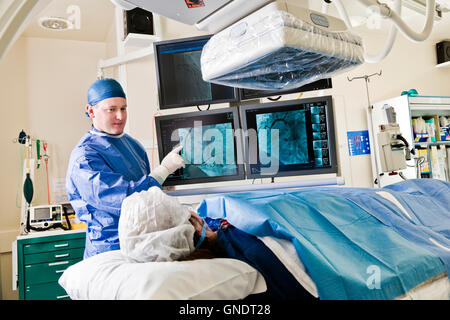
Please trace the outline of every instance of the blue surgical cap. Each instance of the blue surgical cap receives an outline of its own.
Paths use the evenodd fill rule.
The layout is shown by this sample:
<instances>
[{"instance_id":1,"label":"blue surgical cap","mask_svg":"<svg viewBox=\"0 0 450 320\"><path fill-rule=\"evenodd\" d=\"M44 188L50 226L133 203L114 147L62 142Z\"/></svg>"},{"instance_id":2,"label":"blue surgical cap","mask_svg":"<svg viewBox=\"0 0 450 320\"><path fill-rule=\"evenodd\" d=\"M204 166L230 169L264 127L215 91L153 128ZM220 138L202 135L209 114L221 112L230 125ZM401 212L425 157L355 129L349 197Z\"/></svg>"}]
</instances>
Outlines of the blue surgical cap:
<instances>
[{"instance_id":1,"label":"blue surgical cap","mask_svg":"<svg viewBox=\"0 0 450 320\"><path fill-rule=\"evenodd\" d=\"M88 104L93 106L97 104L103 100L108 98L121 97L126 99L126 96L123 90L121 85L116 80L112 79L101 79L93 83L88 90L88 94L87 96L88 100Z\"/></svg>"}]
</instances>

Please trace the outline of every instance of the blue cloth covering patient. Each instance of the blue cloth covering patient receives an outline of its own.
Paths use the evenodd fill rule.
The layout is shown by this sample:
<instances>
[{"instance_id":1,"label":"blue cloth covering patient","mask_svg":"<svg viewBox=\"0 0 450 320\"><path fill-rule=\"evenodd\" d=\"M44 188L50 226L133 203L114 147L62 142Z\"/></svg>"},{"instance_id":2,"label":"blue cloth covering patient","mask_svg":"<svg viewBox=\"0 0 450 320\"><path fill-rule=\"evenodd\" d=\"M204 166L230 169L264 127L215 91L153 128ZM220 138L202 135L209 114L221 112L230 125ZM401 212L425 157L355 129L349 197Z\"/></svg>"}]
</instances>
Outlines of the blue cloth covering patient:
<instances>
[{"instance_id":1,"label":"blue cloth covering patient","mask_svg":"<svg viewBox=\"0 0 450 320\"><path fill-rule=\"evenodd\" d=\"M257 269L264 277L267 287L266 292L260 294L249 296L248 300L270 299L277 300L311 300L315 299L307 290L303 288L270 249L260 240L256 237L240 230L231 225L223 229L219 227L223 219L213 219L206 217L204 220L213 231L218 230L217 244L225 254L226 257L240 260L245 262Z\"/></svg>"},{"instance_id":2,"label":"blue cloth covering patient","mask_svg":"<svg viewBox=\"0 0 450 320\"><path fill-rule=\"evenodd\" d=\"M421 187L422 179L418 184L413 180L409 180L383 189L327 187L250 192L213 196L206 199L199 205L198 212L201 217L224 218L231 224L244 232L257 237L272 236L290 240L295 247L299 256L317 287L320 299L394 299L429 279L448 270L448 253L444 248L450 248L450 239L445 237L449 231L449 223L450 183L428 180L425 187ZM398 206L380 195L380 191L394 194L416 220L412 223L406 223ZM424 219L428 214L440 218L431 226ZM424 240L430 236L441 244L442 248Z\"/></svg>"}]
</instances>

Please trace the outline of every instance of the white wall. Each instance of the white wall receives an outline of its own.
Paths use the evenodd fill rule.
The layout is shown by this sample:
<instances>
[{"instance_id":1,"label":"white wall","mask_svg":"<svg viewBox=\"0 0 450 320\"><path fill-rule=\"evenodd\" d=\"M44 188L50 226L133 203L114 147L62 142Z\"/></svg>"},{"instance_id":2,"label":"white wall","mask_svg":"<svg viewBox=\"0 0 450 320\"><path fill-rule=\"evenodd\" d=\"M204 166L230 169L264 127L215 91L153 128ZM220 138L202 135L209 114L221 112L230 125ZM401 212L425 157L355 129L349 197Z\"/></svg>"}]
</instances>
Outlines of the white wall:
<instances>
[{"instance_id":1,"label":"white wall","mask_svg":"<svg viewBox=\"0 0 450 320\"><path fill-rule=\"evenodd\" d=\"M70 153L83 134L90 128L91 123L84 113L84 108L86 104L86 92L91 83L96 80L96 67L99 58L104 56L106 48L105 43L88 42L31 38L26 38L27 67L28 104L29 130L32 135L41 139L47 140L49 148L49 167L51 201L55 201L59 191L54 189L56 181L65 180L65 176ZM37 203L41 200L36 198Z\"/></svg>"},{"instance_id":2,"label":"white wall","mask_svg":"<svg viewBox=\"0 0 450 320\"><path fill-rule=\"evenodd\" d=\"M20 39L11 49L8 54L0 61L0 89L2 116L2 124L0 127L0 137L2 152L0 159L0 199L1 206L0 217L0 299L13 299L15 296L11 289L11 246L12 240L16 236L20 220L18 218L20 210L20 193L22 189L19 185L20 182L18 176L21 172L20 155L20 149L17 143L13 143L13 139L17 138L21 129L28 130L27 104L26 93L28 89L26 79L26 60L25 50L26 44L24 40ZM16 194L19 194L18 203L18 207L16 204Z\"/></svg>"},{"instance_id":3,"label":"white wall","mask_svg":"<svg viewBox=\"0 0 450 320\"><path fill-rule=\"evenodd\" d=\"M106 43L30 38L20 38L4 58L0 62L0 94L2 98L3 122L0 133L2 144L0 191L1 208L0 221L0 299L17 299L18 292L11 291L11 244L17 235L20 223L20 209L16 205L16 197L20 207L22 193L20 151L23 146L12 142L22 128L35 139L37 138L48 141L49 158L50 195L52 203L57 201L58 191L53 189L55 180L64 179L71 150L82 136L90 127L90 121L84 114L84 107L86 103L86 92L91 83L96 80L96 67L99 59L106 58ZM39 168L35 170L33 205L47 204L47 192L45 176L45 166L43 162Z\"/></svg>"}]
</instances>

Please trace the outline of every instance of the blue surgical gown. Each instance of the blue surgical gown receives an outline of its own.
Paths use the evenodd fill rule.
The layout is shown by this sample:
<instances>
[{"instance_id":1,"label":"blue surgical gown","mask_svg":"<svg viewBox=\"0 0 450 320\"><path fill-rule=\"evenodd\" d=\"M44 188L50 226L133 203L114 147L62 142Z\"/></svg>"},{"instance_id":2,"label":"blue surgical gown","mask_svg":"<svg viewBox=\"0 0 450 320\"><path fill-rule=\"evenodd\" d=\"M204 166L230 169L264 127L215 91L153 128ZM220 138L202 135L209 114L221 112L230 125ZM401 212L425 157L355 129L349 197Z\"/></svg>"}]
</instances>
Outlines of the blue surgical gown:
<instances>
[{"instance_id":1,"label":"blue surgical gown","mask_svg":"<svg viewBox=\"0 0 450 320\"><path fill-rule=\"evenodd\" d=\"M80 220L86 223L88 227L86 237L86 246L84 254L85 258L107 251L119 249L118 226L122 203L125 198L135 192L147 190L153 186L162 187L153 177L149 176L150 170L148 158L144 149L140 143L126 134L115 136L100 132L93 128L84 135L71 153L66 178L66 190L71 204Z\"/></svg>"}]
</instances>

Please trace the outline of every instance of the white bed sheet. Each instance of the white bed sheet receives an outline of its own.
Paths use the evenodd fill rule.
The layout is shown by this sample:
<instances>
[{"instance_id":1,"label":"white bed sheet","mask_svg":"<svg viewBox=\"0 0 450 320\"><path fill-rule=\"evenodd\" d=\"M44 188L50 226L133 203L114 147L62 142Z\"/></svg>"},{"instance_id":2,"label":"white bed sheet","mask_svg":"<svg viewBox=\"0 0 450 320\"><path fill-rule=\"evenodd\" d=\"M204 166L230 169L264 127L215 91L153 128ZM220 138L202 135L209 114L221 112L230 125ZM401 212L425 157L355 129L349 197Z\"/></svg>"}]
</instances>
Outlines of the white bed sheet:
<instances>
[{"instance_id":1,"label":"white bed sheet","mask_svg":"<svg viewBox=\"0 0 450 320\"><path fill-rule=\"evenodd\" d=\"M73 300L231 300L242 299L249 295L264 292L267 288L264 278L256 269L245 263L235 259L221 258L186 261L135 263L127 261L119 250L114 250L96 255L70 266L59 279L59 283Z\"/></svg>"}]
</instances>

